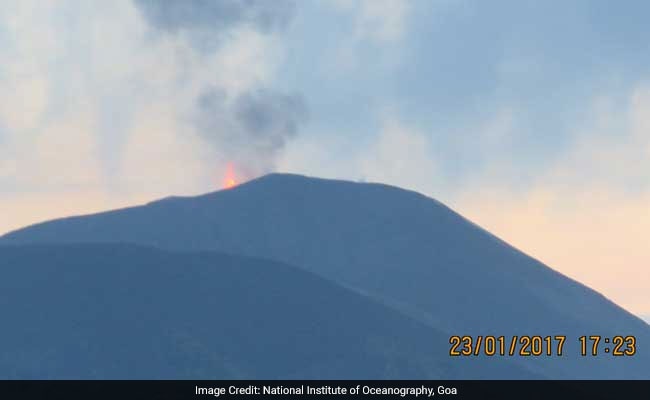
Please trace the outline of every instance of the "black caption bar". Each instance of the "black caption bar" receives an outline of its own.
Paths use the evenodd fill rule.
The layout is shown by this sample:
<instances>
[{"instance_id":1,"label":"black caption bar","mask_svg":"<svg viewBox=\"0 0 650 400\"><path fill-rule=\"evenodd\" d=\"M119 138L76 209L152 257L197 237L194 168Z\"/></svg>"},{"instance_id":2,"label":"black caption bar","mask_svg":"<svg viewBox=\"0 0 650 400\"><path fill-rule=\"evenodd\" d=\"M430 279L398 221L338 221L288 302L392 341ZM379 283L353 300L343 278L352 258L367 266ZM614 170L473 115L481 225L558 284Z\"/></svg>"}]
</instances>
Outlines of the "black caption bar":
<instances>
[{"instance_id":1,"label":"black caption bar","mask_svg":"<svg viewBox=\"0 0 650 400\"><path fill-rule=\"evenodd\" d=\"M620 399L650 399L650 381L448 381L345 381L0 381L0 399L30 400L35 399L82 399L86 400L101 399L255 399L260 398L289 399L309 398L417 399L553 399L557 398Z\"/></svg>"}]
</instances>

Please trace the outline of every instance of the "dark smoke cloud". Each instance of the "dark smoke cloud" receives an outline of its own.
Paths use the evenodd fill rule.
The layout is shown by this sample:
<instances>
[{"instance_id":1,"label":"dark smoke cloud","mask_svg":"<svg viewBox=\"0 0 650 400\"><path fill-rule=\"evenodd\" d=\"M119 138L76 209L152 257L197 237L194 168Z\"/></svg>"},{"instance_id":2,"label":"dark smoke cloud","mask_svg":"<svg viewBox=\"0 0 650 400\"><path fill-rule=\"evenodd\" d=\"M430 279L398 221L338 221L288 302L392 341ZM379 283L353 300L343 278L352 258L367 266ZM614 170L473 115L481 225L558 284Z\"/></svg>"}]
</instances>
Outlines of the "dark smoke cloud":
<instances>
[{"instance_id":1,"label":"dark smoke cloud","mask_svg":"<svg viewBox=\"0 0 650 400\"><path fill-rule=\"evenodd\" d=\"M141 13L152 25L160 29L172 32L183 30L195 30L219 32L241 24L250 24L262 32L269 32L284 28L289 22L293 14L295 5L293 0L134 0Z\"/></svg>"},{"instance_id":2,"label":"dark smoke cloud","mask_svg":"<svg viewBox=\"0 0 650 400\"><path fill-rule=\"evenodd\" d=\"M223 87L205 87L191 107L190 122L204 139L213 146L216 155L238 164L239 168L246 168L250 177L271 171L276 156L289 140L297 135L301 124L306 117L306 105L300 96L281 93L259 87L240 93L231 93ZM240 26L249 26L264 34L273 34L286 27L294 14L295 0L133 0L147 23L156 28L160 34L174 34L182 32L190 45L204 54L217 51L223 40L228 40L227 32Z\"/></svg>"},{"instance_id":3,"label":"dark smoke cloud","mask_svg":"<svg viewBox=\"0 0 650 400\"><path fill-rule=\"evenodd\" d=\"M271 170L274 158L290 139L297 136L300 126L307 119L307 108L302 97L294 94L286 94L260 89L247 92L230 100L224 91L217 89L210 89L198 98L195 118L196 127L207 140L212 143L221 154L231 160L242 164L242 168L247 168L249 174L255 175Z\"/></svg>"}]
</instances>

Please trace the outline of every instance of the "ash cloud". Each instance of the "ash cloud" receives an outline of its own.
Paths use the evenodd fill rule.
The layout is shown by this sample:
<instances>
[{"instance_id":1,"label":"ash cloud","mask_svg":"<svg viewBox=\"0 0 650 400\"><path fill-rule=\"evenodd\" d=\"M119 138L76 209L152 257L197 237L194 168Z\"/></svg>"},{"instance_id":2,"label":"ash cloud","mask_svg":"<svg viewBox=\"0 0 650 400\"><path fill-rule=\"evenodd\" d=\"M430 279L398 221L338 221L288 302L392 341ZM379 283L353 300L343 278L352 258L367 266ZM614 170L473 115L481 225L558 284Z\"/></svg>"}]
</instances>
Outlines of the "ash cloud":
<instances>
[{"instance_id":1,"label":"ash cloud","mask_svg":"<svg viewBox=\"0 0 650 400\"><path fill-rule=\"evenodd\" d=\"M295 4L293 0L154 0L133 0L150 24L160 29L172 32L187 30L221 31L242 24L249 24L263 32L269 32L284 28L290 21L294 12Z\"/></svg>"},{"instance_id":2,"label":"ash cloud","mask_svg":"<svg viewBox=\"0 0 650 400\"><path fill-rule=\"evenodd\" d=\"M244 160L246 165L242 166L247 174L256 175L270 170L277 155L287 142L298 134L300 126L307 120L307 107L302 97L296 94L287 94L265 89L255 89L231 98L221 89L215 88L205 91L198 99L193 120L195 127L205 139L212 143L219 152L231 160L238 161Z\"/></svg>"},{"instance_id":3,"label":"ash cloud","mask_svg":"<svg viewBox=\"0 0 650 400\"><path fill-rule=\"evenodd\" d=\"M305 102L301 96L268 89L269 83L262 81L252 83L243 90L223 83L212 82L199 89L184 116L189 124L212 148L210 156L216 156L224 161L235 162L245 175L252 177L272 170L276 156L289 140L297 136L307 114ZM132 0L145 21L159 35L178 35L191 46L208 66L223 44L233 37L229 33L241 28L250 28L264 36L274 35L285 29L293 17L296 4L293 0ZM252 59L253 64L259 60Z\"/></svg>"}]
</instances>

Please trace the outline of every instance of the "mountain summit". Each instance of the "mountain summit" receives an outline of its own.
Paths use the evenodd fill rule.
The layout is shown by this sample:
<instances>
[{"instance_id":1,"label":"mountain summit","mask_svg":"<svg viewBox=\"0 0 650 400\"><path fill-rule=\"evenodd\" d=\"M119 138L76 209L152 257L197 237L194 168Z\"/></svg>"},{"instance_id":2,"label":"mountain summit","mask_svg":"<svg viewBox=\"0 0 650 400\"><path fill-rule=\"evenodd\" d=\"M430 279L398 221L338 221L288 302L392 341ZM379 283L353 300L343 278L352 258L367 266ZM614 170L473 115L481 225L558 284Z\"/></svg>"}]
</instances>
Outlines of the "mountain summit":
<instances>
[{"instance_id":1,"label":"mountain summit","mask_svg":"<svg viewBox=\"0 0 650 400\"><path fill-rule=\"evenodd\" d=\"M640 343L650 343L650 327L596 292L531 258L469 221L439 202L418 193L386 185L311 178L297 175L270 174L230 189L195 197L171 197L141 206L86 216L67 218L34 225L0 237L0 244L129 243L182 252L218 252L272 260L301 268L383 304L426 325L451 335L538 336L567 335L564 356L522 357L516 360L531 371L547 377L600 379L623 378L650 378L650 349ZM639 344L636 355L631 357L604 355L580 357L579 336L600 335L604 337L635 335ZM439 348L450 347L446 341ZM448 351L438 357L449 357Z\"/></svg>"}]
</instances>

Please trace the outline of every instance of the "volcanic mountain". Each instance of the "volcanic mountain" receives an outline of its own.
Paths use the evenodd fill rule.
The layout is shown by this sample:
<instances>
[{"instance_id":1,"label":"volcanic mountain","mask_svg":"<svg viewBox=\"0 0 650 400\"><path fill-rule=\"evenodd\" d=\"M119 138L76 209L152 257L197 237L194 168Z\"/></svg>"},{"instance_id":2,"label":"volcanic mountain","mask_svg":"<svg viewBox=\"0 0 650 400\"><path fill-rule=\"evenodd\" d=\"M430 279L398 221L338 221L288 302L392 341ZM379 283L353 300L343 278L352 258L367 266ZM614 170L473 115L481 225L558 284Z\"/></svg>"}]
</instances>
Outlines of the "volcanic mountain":
<instances>
[{"instance_id":1,"label":"volcanic mountain","mask_svg":"<svg viewBox=\"0 0 650 400\"><path fill-rule=\"evenodd\" d=\"M621 378L650 379L650 338L650 326L590 289L531 258L469 221L439 202L417 193L385 185L320 179L284 174L271 174L227 190L194 197L172 197L137 207L47 222L13 232L0 238L0 244L11 245L99 243L108 244L135 244L183 254L214 252L257 258L294 266L330 282L442 334L432 336L437 362L450 358L448 337L452 335L537 336L567 335L563 356L510 357L521 369L543 377L602 379ZM609 338L617 335L637 337L635 356L615 357L601 350L598 356L581 357L578 337L598 335ZM478 356L473 366L488 360L488 365L497 365L496 358ZM294 297L295 302L307 301L304 297ZM503 378L511 377L510 372L501 372ZM178 258L180 268L186 264ZM152 280L157 278L151 268Z\"/></svg>"},{"instance_id":2,"label":"volcanic mountain","mask_svg":"<svg viewBox=\"0 0 650 400\"><path fill-rule=\"evenodd\" d=\"M135 245L115 244L79 244L75 245L40 245L0 247L0 256L3 261L0 284L0 311L4 326L0 333L0 379L344 379L352 377L362 379L420 379L495 378L504 374L525 378L537 377L532 373L511 363L468 362L439 356L446 344L445 334L374 301L300 269L273 261L213 253L175 253Z\"/></svg>"}]
</instances>

